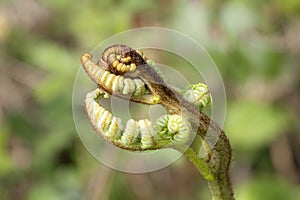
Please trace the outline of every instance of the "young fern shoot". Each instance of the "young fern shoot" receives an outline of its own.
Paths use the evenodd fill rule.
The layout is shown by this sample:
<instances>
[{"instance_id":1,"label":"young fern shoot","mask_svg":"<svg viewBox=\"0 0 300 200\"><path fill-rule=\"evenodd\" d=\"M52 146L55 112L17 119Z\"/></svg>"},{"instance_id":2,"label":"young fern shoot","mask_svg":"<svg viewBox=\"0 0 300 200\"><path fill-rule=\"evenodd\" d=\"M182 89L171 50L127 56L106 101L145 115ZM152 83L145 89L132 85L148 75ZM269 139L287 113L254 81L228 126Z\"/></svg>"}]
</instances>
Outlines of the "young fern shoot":
<instances>
[{"instance_id":1,"label":"young fern shoot","mask_svg":"<svg viewBox=\"0 0 300 200\"><path fill-rule=\"evenodd\" d=\"M207 86L202 83L191 85L181 92L165 82L163 75L153 61L147 58L142 51L133 49L125 45L114 45L105 49L99 61L94 62L90 53L86 53L82 56L81 61L83 67L89 77L97 84L98 88L88 93L85 100L85 109L90 122L94 128L104 139L117 147L131 151L146 151L159 149L170 148L183 152L187 156L208 182L213 199L220 200L229 200L234 199L230 181L228 173L231 160L231 150L229 142L223 131L202 112L204 107L211 107L212 103L212 99ZM115 116L101 105L101 98L110 98L110 95L136 102L151 105L160 104L167 110L167 114L161 116L154 122L148 119L130 119L123 124L121 117ZM209 155L209 159L201 158L197 155L197 151L189 146L194 138L193 132L195 132L201 139L206 150ZM213 131L214 135L220 137L214 148L212 148L207 144L205 138L209 128Z\"/></svg>"}]
</instances>

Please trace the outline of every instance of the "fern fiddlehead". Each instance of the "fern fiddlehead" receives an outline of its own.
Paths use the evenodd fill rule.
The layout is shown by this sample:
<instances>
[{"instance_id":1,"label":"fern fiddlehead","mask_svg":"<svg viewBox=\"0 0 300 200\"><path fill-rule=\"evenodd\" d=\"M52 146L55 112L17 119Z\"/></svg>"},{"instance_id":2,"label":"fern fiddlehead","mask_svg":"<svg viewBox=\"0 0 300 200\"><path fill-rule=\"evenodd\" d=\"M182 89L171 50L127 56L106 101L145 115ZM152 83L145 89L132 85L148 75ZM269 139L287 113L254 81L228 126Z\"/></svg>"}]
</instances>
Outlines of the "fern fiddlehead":
<instances>
[{"instance_id":1,"label":"fern fiddlehead","mask_svg":"<svg viewBox=\"0 0 300 200\"><path fill-rule=\"evenodd\" d=\"M206 85L201 83L189 86L182 94L178 93L173 87L165 82L161 73L153 61L149 59L140 51L136 50L124 45L114 45L107 48L103 53L101 58L98 62L94 62L91 55L87 53L82 56L81 61L83 67L90 78L97 84L98 88L87 94L85 102L86 110L90 122L97 132L109 142L118 147L132 151L141 151L166 148L172 148L184 152L209 182L212 193L213 199L233 199L233 195L229 179L228 172L231 156L231 149L228 141L223 131L218 128L206 115L201 112L204 107L211 106L212 102L210 94ZM140 103L153 105L158 103L165 107L169 114L159 117L156 122L152 122L148 119L142 119L138 120L130 119L124 125L120 118L112 115L109 111L102 107L98 101L101 98L109 98L109 95L114 95L124 99ZM197 130L197 134L204 140L209 128L215 132L221 134L215 148L206 150L211 158L207 160L198 157L194 149L188 147L191 140L193 139L191 133L193 128Z\"/></svg>"},{"instance_id":2,"label":"fern fiddlehead","mask_svg":"<svg viewBox=\"0 0 300 200\"><path fill-rule=\"evenodd\" d=\"M158 118L154 126L149 119L144 119L138 120L130 119L124 125L120 118L112 115L112 113L107 110L98 103L98 100L102 98L109 98L110 95L100 88L98 88L93 91L88 93L85 100L85 108L91 124L99 134L113 144L121 148L133 151L154 150L152 149L168 148L177 144L185 144L189 142L190 136L189 124L180 115L164 115Z\"/></svg>"}]
</instances>

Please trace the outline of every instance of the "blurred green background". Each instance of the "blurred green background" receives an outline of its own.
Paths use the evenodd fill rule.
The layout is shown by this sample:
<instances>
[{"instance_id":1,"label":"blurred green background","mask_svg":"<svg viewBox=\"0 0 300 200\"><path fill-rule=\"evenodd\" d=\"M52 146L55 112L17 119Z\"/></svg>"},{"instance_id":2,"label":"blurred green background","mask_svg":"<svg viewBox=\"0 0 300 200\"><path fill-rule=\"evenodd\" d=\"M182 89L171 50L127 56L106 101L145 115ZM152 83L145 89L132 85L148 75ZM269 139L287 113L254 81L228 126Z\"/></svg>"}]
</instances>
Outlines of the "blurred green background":
<instances>
[{"instance_id":1,"label":"blurred green background","mask_svg":"<svg viewBox=\"0 0 300 200\"><path fill-rule=\"evenodd\" d=\"M73 123L71 103L73 82L80 63L81 54L92 49L99 43L113 34L132 28L147 26L157 26L171 28L186 33L204 46L217 64L224 80L227 94L227 113L225 130L232 143L233 151L232 177L236 199L241 200L300 200L300 75L300 1L296 0L251 1L233 0L222 1L212 0L201 1L163 0L147 1L129 0L74 1L68 0L0 0L0 7L0 199L18 200L23 199L33 200L72 199L107 200L127 199L158 200L175 199L181 200L210 199L207 185L200 175L188 160L182 159L162 170L146 174L127 174L112 170L99 163L86 151L77 134Z\"/></svg>"}]
</instances>

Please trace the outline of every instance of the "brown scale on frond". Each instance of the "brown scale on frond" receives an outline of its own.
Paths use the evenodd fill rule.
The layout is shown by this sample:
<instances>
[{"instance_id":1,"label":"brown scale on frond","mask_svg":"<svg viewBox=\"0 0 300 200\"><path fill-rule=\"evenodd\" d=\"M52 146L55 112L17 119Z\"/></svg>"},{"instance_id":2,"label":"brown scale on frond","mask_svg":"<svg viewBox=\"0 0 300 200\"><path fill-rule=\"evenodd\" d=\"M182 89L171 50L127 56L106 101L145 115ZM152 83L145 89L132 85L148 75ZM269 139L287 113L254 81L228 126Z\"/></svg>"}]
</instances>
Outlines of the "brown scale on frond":
<instances>
[{"instance_id":1,"label":"brown scale on frond","mask_svg":"<svg viewBox=\"0 0 300 200\"><path fill-rule=\"evenodd\" d=\"M97 64L100 65L104 66L105 68L109 68L109 70L113 73L117 75L119 74L122 75L128 72L133 72L136 70L137 66L146 64L145 57L144 58L142 52L137 51L125 45L114 45L105 49L102 55L101 61L100 59Z\"/></svg>"}]
</instances>

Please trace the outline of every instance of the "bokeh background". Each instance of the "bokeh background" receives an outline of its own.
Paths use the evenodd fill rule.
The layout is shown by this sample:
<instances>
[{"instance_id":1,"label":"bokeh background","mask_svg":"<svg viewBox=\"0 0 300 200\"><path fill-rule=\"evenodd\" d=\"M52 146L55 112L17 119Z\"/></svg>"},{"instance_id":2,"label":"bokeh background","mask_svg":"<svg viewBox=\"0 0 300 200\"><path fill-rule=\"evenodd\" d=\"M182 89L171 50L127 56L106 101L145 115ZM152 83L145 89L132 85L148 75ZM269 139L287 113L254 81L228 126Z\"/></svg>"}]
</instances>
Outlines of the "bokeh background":
<instances>
[{"instance_id":1,"label":"bokeh background","mask_svg":"<svg viewBox=\"0 0 300 200\"><path fill-rule=\"evenodd\" d=\"M236 199L241 200L300 200L300 101L300 1L294 0L253 1L231 0L220 1L214 0L199 1L167 0L142 1L134 0L94 0L90 1L52 0L0 0L0 199L19 200L85 199L92 200L116 200L120 199L135 200L161 200L172 199L181 200L210 199L206 183L190 162L183 158L166 168L155 172L144 174L126 174L109 169L94 159L83 146L77 134L73 123L71 102L73 82L78 69L81 54L94 48L97 44L114 34L132 28L147 26L156 26L170 28L186 33L205 47L219 68L223 78L227 94L227 112L225 130L233 146L233 162L231 170Z\"/></svg>"}]
</instances>

